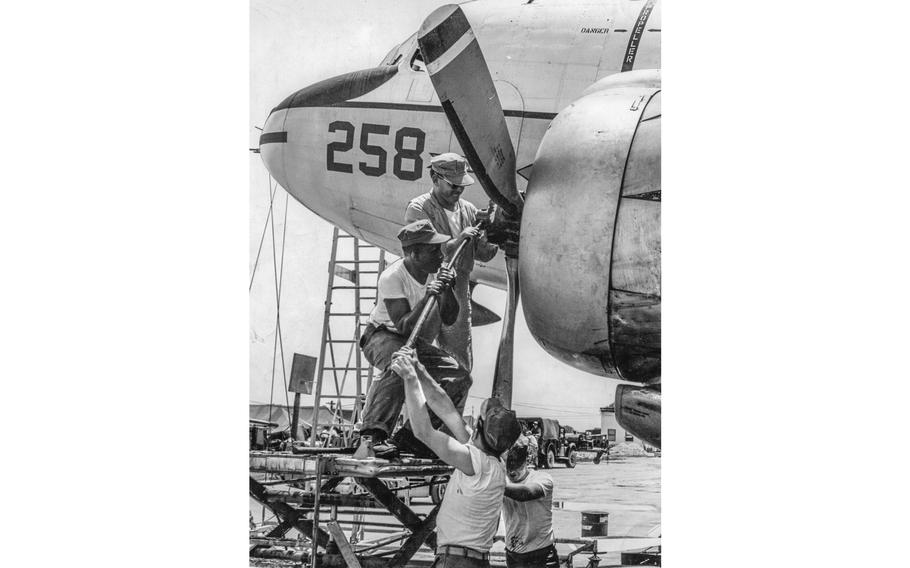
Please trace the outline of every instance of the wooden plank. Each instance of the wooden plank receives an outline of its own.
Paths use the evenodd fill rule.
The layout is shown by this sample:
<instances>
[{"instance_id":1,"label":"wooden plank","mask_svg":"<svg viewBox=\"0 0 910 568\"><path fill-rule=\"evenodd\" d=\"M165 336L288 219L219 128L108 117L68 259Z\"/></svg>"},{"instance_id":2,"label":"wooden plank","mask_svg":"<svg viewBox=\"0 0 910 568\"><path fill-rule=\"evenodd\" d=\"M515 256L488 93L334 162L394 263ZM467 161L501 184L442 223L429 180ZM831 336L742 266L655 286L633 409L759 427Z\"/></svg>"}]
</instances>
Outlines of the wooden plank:
<instances>
[{"instance_id":1,"label":"wooden plank","mask_svg":"<svg viewBox=\"0 0 910 568\"><path fill-rule=\"evenodd\" d=\"M349 568L362 568L351 546L337 522L332 521L327 524L328 531L339 549L348 567Z\"/></svg>"}]
</instances>

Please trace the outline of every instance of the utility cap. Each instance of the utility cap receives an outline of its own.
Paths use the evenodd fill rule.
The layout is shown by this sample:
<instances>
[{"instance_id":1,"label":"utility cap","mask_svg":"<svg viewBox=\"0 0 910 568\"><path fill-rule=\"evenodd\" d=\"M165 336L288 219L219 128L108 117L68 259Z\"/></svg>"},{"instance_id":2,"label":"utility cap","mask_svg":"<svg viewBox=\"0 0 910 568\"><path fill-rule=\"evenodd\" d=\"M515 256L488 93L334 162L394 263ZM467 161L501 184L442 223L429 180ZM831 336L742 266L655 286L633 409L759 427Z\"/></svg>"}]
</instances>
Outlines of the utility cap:
<instances>
[{"instance_id":1,"label":"utility cap","mask_svg":"<svg viewBox=\"0 0 910 568\"><path fill-rule=\"evenodd\" d=\"M500 454L509 449L521 434L521 427L514 411L506 409L498 398L488 398L486 402L485 412L482 417L484 442L492 449Z\"/></svg>"},{"instance_id":2,"label":"utility cap","mask_svg":"<svg viewBox=\"0 0 910 568\"><path fill-rule=\"evenodd\" d=\"M429 220L422 219L404 226L399 232L397 236L401 243L402 247L410 246L416 244L440 244L448 241L450 237L437 232Z\"/></svg>"},{"instance_id":3,"label":"utility cap","mask_svg":"<svg viewBox=\"0 0 910 568\"><path fill-rule=\"evenodd\" d=\"M449 152L437 155L431 158L429 168L441 176L453 185L465 186L473 184L475 180L468 174L468 166L465 158L456 153Z\"/></svg>"}]
</instances>

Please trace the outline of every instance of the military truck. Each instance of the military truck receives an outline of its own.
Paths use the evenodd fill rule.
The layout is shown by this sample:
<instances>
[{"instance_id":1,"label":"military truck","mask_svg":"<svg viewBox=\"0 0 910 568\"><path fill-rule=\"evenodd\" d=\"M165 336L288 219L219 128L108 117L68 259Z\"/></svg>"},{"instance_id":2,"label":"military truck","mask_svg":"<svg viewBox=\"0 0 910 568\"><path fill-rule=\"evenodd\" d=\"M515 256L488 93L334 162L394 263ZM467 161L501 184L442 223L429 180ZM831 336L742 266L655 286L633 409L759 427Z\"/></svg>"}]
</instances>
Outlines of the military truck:
<instances>
[{"instance_id":1,"label":"military truck","mask_svg":"<svg viewBox=\"0 0 910 568\"><path fill-rule=\"evenodd\" d=\"M566 439L566 429L560 426L558 420L538 417L518 417L524 432L531 432L538 440L538 457L537 462L538 466L547 469L555 467L555 463L563 463L569 468L574 468L576 464L576 442Z\"/></svg>"}]
</instances>

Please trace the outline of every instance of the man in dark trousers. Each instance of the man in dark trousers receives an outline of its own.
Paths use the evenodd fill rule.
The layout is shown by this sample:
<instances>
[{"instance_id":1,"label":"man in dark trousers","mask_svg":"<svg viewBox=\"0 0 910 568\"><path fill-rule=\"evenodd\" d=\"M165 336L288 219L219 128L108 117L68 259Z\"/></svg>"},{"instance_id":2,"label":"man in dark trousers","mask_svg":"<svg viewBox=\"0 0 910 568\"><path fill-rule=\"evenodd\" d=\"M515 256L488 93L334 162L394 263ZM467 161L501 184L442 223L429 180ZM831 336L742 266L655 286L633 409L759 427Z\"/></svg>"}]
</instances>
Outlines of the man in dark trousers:
<instances>
[{"instance_id":1,"label":"man in dark trousers","mask_svg":"<svg viewBox=\"0 0 910 568\"><path fill-rule=\"evenodd\" d=\"M506 486L503 506L506 528L506 562L508 568L559 568L559 559L554 544L555 540L552 524L553 479L544 472L529 469L528 464L530 445L529 438L522 436L509 450L506 460L506 467L509 481Z\"/></svg>"},{"instance_id":2,"label":"man in dark trousers","mask_svg":"<svg viewBox=\"0 0 910 568\"><path fill-rule=\"evenodd\" d=\"M393 354L405 344L429 298L435 295L439 299L421 330L416 343L417 355L435 381L439 383L458 409L463 410L471 383L469 372L448 353L434 344L442 324L451 325L456 319L460 309L451 287L456 275L455 271L441 268L443 257L441 245L450 239L437 233L429 221L420 220L403 227L398 234L404 257L390 264L380 275L377 290L377 301L359 342L367 360L383 373L373 382L368 394L361 429L361 442L354 457L395 457L400 449L430 457L423 446L410 443L414 439L407 425L400 429L401 436L395 440L388 440L405 400L401 378L389 369ZM442 424L434 417L436 426Z\"/></svg>"}]
</instances>

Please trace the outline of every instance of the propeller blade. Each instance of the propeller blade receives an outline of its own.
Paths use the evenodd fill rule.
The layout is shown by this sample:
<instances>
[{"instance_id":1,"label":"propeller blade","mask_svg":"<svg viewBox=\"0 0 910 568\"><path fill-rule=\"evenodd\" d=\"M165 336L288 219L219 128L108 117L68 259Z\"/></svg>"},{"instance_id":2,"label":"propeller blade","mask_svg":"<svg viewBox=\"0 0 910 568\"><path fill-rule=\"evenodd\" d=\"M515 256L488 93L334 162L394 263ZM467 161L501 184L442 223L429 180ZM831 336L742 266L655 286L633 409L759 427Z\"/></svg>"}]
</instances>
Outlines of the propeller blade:
<instances>
[{"instance_id":1,"label":"propeller blade","mask_svg":"<svg viewBox=\"0 0 910 568\"><path fill-rule=\"evenodd\" d=\"M506 409L511 409L513 370L514 338L515 316L520 291L518 276L518 258L506 255L506 264L508 283L508 291L507 308L504 317L493 380L492 397L499 398Z\"/></svg>"},{"instance_id":2,"label":"propeller blade","mask_svg":"<svg viewBox=\"0 0 910 568\"><path fill-rule=\"evenodd\" d=\"M468 162L488 196L511 216L517 217L524 202L517 189L515 177L516 165L514 149L507 128L500 101L484 57L464 12L458 5L446 5L437 9L425 19L418 33L419 46L438 97Z\"/></svg>"},{"instance_id":3,"label":"propeller blade","mask_svg":"<svg viewBox=\"0 0 910 568\"><path fill-rule=\"evenodd\" d=\"M472 327L477 327L492 324L501 321L501 318L494 312L488 308L472 300L471 301L471 311L472 309L471 319Z\"/></svg>"}]
</instances>

